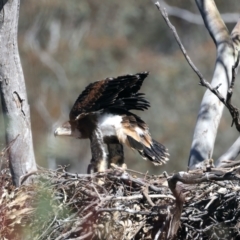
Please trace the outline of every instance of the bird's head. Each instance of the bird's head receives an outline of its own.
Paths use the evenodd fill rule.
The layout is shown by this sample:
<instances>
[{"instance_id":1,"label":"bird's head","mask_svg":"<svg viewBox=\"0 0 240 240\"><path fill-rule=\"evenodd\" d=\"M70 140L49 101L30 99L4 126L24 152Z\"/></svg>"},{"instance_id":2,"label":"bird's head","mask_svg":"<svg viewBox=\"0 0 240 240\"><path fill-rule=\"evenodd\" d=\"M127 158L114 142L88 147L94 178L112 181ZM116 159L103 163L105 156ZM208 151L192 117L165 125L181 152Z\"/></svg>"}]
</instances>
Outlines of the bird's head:
<instances>
[{"instance_id":1,"label":"bird's head","mask_svg":"<svg viewBox=\"0 0 240 240\"><path fill-rule=\"evenodd\" d=\"M54 135L57 136L67 136L74 137L80 139L86 139L90 137L91 133L95 127L95 125L94 121L91 120L91 118L86 117L82 119L76 119L67 121L62 124L63 125L59 127L55 130Z\"/></svg>"},{"instance_id":2,"label":"bird's head","mask_svg":"<svg viewBox=\"0 0 240 240\"><path fill-rule=\"evenodd\" d=\"M54 132L54 136L68 136L78 138L83 138L82 135L83 135L77 126L77 122L75 121L67 121L62 124L62 126L58 127Z\"/></svg>"}]
</instances>

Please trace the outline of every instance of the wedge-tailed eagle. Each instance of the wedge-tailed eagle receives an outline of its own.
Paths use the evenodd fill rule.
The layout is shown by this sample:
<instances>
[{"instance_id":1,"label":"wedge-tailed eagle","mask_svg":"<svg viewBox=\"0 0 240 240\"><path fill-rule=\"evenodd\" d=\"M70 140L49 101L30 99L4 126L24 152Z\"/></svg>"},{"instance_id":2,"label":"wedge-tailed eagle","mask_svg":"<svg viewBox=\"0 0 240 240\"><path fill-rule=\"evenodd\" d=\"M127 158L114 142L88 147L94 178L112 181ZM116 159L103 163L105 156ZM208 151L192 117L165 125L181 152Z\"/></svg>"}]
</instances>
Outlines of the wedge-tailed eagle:
<instances>
[{"instance_id":1,"label":"wedge-tailed eagle","mask_svg":"<svg viewBox=\"0 0 240 240\"><path fill-rule=\"evenodd\" d=\"M55 136L70 136L81 139L90 139L92 157L91 164L94 171L105 171L108 167L108 156L104 144L107 144L109 149L110 144L117 144L115 149L122 149L121 143L133 149L137 150L142 157L149 160L156 165L160 165L168 160L169 155L166 148L161 144L151 138L147 124L139 117L129 110L146 110L150 105L148 101L144 98L144 94L138 92L140 89L144 80L148 76L148 72L144 72L131 75L126 75L113 78L109 78L89 84L83 92L79 95L70 112L69 119L60 127L55 130Z\"/></svg>"}]
</instances>

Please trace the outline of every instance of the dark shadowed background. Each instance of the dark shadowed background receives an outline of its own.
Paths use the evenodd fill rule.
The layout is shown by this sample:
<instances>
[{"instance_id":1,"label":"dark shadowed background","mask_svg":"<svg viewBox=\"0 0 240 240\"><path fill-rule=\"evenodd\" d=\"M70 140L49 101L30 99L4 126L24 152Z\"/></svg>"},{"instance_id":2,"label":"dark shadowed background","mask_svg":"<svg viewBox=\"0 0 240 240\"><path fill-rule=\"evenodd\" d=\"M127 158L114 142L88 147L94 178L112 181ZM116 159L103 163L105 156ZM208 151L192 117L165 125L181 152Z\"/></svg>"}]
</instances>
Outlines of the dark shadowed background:
<instances>
[{"instance_id":1,"label":"dark shadowed background","mask_svg":"<svg viewBox=\"0 0 240 240\"><path fill-rule=\"evenodd\" d=\"M129 168L145 172L160 174L163 170L172 171L186 170L193 131L203 93L205 89L198 85L198 79L186 62L178 46L157 9L151 1L143 0L134 1L124 0L120 1L114 0L73 0L69 1L57 0L46 1L22 0L21 5L19 23L19 47L26 83L31 111L32 126L35 152L37 162L40 166L55 168L60 164L70 164L70 171L84 173L91 158L88 140L81 140L66 138L54 138L53 134L54 128L69 118L68 114L77 97L89 83L103 78L144 71L151 72L142 88L151 104L151 108L147 111L138 113L148 124L153 138L162 143L168 148L171 156L169 163L162 167L155 167L149 162L142 160L138 154L125 148L126 162ZM170 15L170 19L175 26L189 55L207 80L211 80L214 67L216 53L214 44L204 26L191 23ZM231 128L231 118L225 109L217 137L214 154L214 158L219 157L233 142L237 138L238 134L235 128ZM240 11L238 0L224 1L217 0L217 5L221 13L236 13ZM199 14L194 1L168 1L169 5L175 6ZM240 86L237 78L233 101L240 107L239 99ZM1 130L0 141L4 148L4 127L2 117L0 123ZM226 24L231 32L234 23Z\"/></svg>"}]
</instances>

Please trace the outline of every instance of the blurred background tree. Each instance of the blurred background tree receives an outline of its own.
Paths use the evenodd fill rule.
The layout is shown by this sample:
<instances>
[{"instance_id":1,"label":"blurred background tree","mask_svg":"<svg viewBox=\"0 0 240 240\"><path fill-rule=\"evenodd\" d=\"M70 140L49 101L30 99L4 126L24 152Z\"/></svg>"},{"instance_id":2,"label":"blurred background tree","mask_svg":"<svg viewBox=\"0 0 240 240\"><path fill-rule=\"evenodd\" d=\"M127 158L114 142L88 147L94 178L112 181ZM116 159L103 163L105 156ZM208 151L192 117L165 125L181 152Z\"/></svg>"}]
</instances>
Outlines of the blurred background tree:
<instances>
[{"instance_id":1,"label":"blurred background tree","mask_svg":"<svg viewBox=\"0 0 240 240\"><path fill-rule=\"evenodd\" d=\"M164 144L168 148L171 155L170 162L162 167L155 167L149 162L142 160L140 156L130 150L125 151L127 167L144 172L148 170L153 174L159 174L164 170L171 171L186 170L187 166L193 131L200 103L205 89L198 85L198 79L185 61L170 31L153 3L145 0L131 1L104 0L100 2L95 0L73 0L68 2L61 0L42 1L22 0L21 5L19 23L19 47L27 88L30 106L35 153L38 164L45 167L55 168L60 164L70 164L70 170L84 173L91 158L88 140L81 140L62 138L54 138L53 133L55 127L63 121L68 119L68 114L76 98L89 83L103 78L144 71L151 71L142 89L151 103L151 108L145 112L138 113L149 125L153 138ZM215 58L215 48L204 26L200 24L195 24L176 17L171 16L171 21L175 26L190 56L206 78L210 80L212 76ZM228 112L224 111L215 146L214 158L219 157L231 145L238 135L235 129L230 127L231 119ZM230 1L218 0L216 3L220 12L225 13L240 12L238 1ZM172 1L167 4L185 9L193 13L199 14L194 1ZM1 130L0 141L4 147L4 133L3 118L0 123ZM233 102L239 96L240 90L237 82ZM231 30L235 23L226 24Z\"/></svg>"}]
</instances>

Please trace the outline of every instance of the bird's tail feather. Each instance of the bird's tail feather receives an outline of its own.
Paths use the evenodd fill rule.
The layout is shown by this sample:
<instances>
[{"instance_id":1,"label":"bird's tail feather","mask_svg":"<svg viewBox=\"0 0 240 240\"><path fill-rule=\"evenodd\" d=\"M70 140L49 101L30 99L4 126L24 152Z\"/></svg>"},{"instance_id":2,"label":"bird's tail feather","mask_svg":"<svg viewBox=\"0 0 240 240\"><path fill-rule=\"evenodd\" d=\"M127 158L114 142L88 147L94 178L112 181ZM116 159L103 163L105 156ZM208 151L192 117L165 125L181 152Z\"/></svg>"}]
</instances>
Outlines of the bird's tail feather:
<instances>
[{"instance_id":1,"label":"bird's tail feather","mask_svg":"<svg viewBox=\"0 0 240 240\"><path fill-rule=\"evenodd\" d=\"M150 148L144 146L143 150L138 152L142 155L142 157L146 159L146 158L151 161L154 165L161 165L169 160L169 156L168 149L164 146L153 139L152 140L152 144L150 147Z\"/></svg>"},{"instance_id":2,"label":"bird's tail feather","mask_svg":"<svg viewBox=\"0 0 240 240\"><path fill-rule=\"evenodd\" d=\"M168 150L165 146L153 139L152 140L152 144L148 147L129 136L127 136L128 142L131 147L139 152L142 157L149 160L155 165L161 165L169 160L169 155Z\"/></svg>"}]
</instances>

